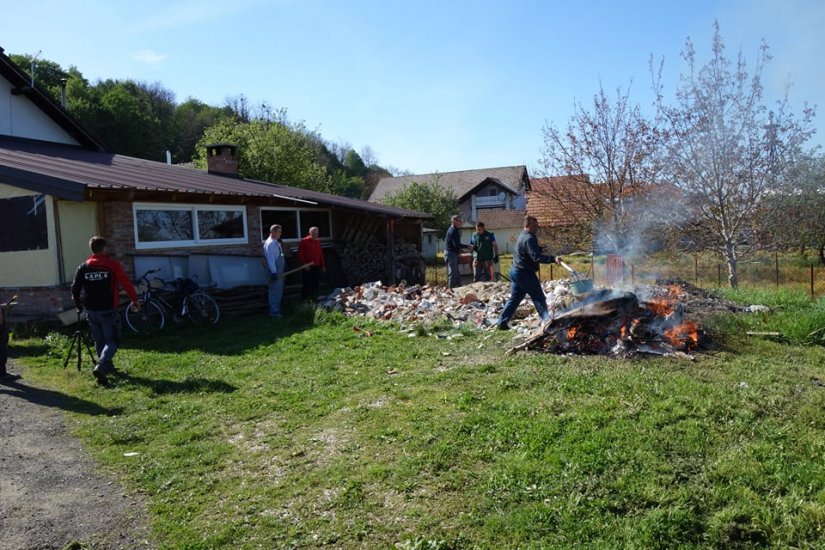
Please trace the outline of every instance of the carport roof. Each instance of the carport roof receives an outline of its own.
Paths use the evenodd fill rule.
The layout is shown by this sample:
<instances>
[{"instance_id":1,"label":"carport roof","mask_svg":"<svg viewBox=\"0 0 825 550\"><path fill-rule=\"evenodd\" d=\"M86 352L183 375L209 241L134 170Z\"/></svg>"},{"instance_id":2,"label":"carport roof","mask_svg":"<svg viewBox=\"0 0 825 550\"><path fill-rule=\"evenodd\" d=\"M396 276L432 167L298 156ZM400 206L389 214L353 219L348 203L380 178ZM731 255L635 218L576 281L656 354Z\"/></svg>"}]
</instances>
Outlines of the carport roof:
<instances>
[{"instance_id":1,"label":"carport roof","mask_svg":"<svg viewBox=\"0 0 825 550\"><path fill-rule=\"evenodd\" d=\"M248 179L221 176L185 167L55 143L0 136L0 182L70 200L83 201L87 191L123 191L243 197L266 199L281 199L366 212L387 217L425 219L432 218L428 213L386 206L355 199L314 191Z\"/></svg>"}]
</instances>

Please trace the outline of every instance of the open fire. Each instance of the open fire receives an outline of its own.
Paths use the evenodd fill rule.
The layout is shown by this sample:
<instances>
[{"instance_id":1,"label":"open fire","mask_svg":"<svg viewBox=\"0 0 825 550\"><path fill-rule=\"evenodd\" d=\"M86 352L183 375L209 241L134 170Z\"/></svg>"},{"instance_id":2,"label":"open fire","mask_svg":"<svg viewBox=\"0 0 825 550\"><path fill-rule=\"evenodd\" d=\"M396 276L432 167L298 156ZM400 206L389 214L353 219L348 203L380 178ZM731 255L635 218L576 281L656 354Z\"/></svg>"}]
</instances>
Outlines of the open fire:
<instances>
[{"instance_id":1,"label":"open fire","mask_svg":"<svg viewBox=\"0 0 825 550\"><path fill-rule=\"evenodd\" d=\"M648 299L642 300L634 293L609 290L597 290L582 296L579 302L557 315L523 343L511 349L510 354L523 349L539 349L552 353L600 354L619 356L627 356L637 354L654 354L658 355L683 354L697 349L701 343L701 331L695 323L685 318L684 308L679 300L681 289L678 285L671 285Z\"/></svg>"}]
</instances>

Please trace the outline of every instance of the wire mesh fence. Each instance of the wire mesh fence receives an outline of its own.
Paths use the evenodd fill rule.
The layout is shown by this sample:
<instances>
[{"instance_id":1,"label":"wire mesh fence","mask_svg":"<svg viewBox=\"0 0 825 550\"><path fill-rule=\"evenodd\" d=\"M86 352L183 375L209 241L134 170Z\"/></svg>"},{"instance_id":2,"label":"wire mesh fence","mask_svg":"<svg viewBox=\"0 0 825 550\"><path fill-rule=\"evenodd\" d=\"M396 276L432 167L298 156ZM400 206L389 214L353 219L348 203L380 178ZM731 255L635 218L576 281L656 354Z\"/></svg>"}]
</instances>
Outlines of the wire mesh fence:
<instances>
[{"instance_id":1,"label":"wire mesh fence","mask_svg":"<svg viewBox=\"0 0 825 550\"><path fill-rule=\"evenodd\" d=\"M611 286L652 284L659 280L677 278L707 289L728 287L728 269L725 263L715 258L696 255L680 255L654 256L638 259L622 258L621 270L611 269L608 256L581 256L565 257L565 262L600 286ZM783 288L804 291L814 297L825 295L825 267L817 261L795 255L774 254L757 257L739 262L737 271L739 286L747 288ZM446 285L446 270L443 258L439 257L435 263L427 264L426 278L427 284ZM551 280L571 277L569 273L559 266L547 264L540 267L540 279ZM506 277L512 260L509 256L501 256L501 274Z\"/></svg>"}]
</instances>

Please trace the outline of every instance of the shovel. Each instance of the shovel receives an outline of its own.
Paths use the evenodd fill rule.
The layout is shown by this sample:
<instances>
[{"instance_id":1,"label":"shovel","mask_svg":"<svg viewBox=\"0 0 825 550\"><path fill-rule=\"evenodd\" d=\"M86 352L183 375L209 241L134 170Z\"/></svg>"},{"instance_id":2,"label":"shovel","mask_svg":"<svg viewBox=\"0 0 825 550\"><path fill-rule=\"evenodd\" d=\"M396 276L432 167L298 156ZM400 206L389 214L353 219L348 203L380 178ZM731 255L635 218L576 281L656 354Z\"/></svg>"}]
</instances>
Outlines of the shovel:
<instances>
[{"instance_id":1,"label":"shovel","mask_svg":"<svg viewBox=\"0 0 825 550\"><path fill-rule=\"evenodd\" d=\"M592 279L588 279L585 275L575 270L564 262L559 262L561 266L572 274L573 281L571 285L571 292L575 295L579 295L584 294L593 290L594 284Z\"/></svg>"}]
</instances>

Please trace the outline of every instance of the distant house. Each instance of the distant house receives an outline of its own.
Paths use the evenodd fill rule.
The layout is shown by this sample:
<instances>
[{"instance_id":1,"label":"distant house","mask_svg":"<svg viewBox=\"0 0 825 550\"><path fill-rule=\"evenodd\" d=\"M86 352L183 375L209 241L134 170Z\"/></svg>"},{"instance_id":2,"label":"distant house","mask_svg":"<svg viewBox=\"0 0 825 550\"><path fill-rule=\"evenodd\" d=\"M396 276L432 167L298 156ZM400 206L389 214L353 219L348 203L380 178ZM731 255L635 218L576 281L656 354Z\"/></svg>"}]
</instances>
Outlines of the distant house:
<instances>
[{"instance_id":1,"label":"distant house","mask_svg":"<svg viewBox=\"0 0 825 550\"><path fill-rule=\"evenodd\" d=\"M526 193L530 191L531 182L525 165L515 166L381 178L369 198L370 202L381 203L386 197L399 191L414 182L421 183L435 182L444 189L452 189L459 201L459 213L464 220L464 239L469 240L469 232L478 220L483 220L490 230L495 231L498 240L500 232L505 238L505 242L509 241L512 233L520 231L526 205ZM443 250L443 235L436 235L432 232L425 232L424 253L432 259L436 252ZM489 226L487 220L494 224Z\"/></svg>"},{"instance_id":2,"label":"distant house","mask_svg":"<svg viewBox=\"0 0 825 550\"><path fill-rule=\"evenodd\" d=\"M160 267L164 278L197 275L200 282L213 282L223 288L265 283L266 273L261 262L261 243L273 223L282 224L285 249L293 251L310 226L319 226L333 284L351 284L379 279L390 282L398 278L413 279L424 274L409 272L397 259L421 248L422 224L429 214L280 185L237 177L238 150L233 144L215 144L208 147L209 172L108 153L102 144L37 86L32 87L26 75L0 50L0 112L0 296L20 295L16 313L34 317L52 314L71 307L68 288L77 265L88 256L88 238L98 233L107 237L112 254L123 263L132 278L151 268ZM288 284L299 281L297 275Z\"/></svg>"},{"instance_id":3,"label":"distant house","mask_svg":"<svg viewBox=\"0 0 825 550\"><path fill-rule=\"evenodd\" d=\"M539 234L549 247L560 253L564 253L577 249L589 249L592 245L593 234L592 229L593 221L592 216L593 208L588 204L597 199L588 175L534 178L531 179L531 189L527 197L527 213L537 219L540 227Z\"/></svg>"}]
</instances>

